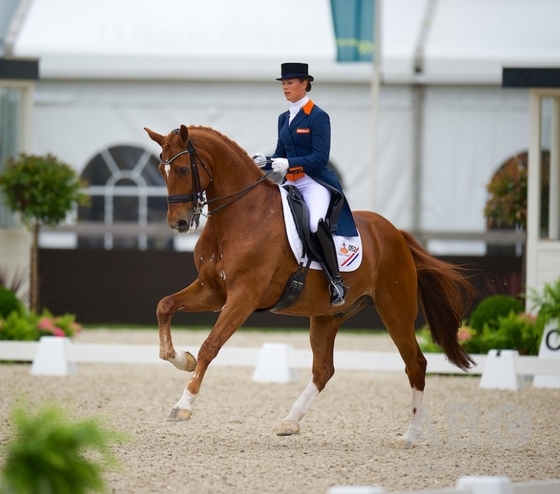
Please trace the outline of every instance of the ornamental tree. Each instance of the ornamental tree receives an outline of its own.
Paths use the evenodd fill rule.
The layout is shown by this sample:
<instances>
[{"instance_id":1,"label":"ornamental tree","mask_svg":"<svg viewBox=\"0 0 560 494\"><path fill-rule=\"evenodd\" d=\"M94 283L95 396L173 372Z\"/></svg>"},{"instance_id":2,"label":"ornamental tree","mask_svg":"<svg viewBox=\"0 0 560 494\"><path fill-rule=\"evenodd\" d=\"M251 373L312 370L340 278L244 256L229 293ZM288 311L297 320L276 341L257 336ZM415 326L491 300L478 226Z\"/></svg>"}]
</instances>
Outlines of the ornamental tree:
<instances>
[{"instance_id":1,"label":"ornamental tree","mask_svg":"<svg viewBox=\"0 0 560 494\"><path fill-rule=\"evenodd\" d=\"M494 175L491 180L486 186L488 193L488 198L484 211L487 222L487 228L516 227L526 228L527 220L528 163L528 152L523 152L507 160ZM550 153L544 150L541 155L541 228L546 228L548 224L548 198Z\"/></svg>"},{"instance_id":2,"label":"ornamental tree","mask_svg":"<svg viewBox=\"0 0 560 494\"><path fill-rule=\"evenodd\" d=\"M79 204L85 204L87 198L80 191L84 184L80 181L79 177L73 168L49 154L41 156L21 154L18 160L8 158L5 171L0 175L0 189L3 193L6 205L13 211L19 213L22 222L32 235L30 283L30 309L37 312L39 305L38 296L38 240L40 229L43 225L55 226L61 223L72 209Z\"/></svg>"}]
</instances>

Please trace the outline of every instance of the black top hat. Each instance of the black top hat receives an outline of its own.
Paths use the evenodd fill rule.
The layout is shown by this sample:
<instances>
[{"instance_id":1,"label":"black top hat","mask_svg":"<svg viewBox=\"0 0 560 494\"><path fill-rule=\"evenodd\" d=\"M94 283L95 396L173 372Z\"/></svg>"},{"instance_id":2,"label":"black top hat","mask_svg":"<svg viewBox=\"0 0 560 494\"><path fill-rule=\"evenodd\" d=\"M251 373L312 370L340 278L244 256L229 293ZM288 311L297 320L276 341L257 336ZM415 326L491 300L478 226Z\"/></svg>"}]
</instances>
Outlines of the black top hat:
<instances>
[{"instance_id":1,"label":"black top hat","mask_svg":"<svg viewBox=\"0 0 560 494\"><path fill-rule=\"evenodd\" d=\"M282 77L275 79L279 81L284 79L299 78L303 78L313 82L314 77L308 74L308 64L304 63L297 63L291 62L289 63L283 63L281 66L281 76Z\"/></svg>"}]
</instances>

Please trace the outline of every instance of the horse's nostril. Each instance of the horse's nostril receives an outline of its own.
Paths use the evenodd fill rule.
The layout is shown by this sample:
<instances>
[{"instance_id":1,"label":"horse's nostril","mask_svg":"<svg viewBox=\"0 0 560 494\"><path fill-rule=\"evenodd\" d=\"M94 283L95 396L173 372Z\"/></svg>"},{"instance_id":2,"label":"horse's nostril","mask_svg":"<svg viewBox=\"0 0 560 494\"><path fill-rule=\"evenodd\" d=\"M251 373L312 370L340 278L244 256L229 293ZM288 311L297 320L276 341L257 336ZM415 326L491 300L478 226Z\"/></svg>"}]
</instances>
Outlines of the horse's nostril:
<instances>
[{"instance_id":1,"label":"horse's nostril","mask_svg":"<svg viewBox=\"0 0 560 494\"><path fill-rule=\"evenodd\" d=\"M181 219L179 220L178 220L176 225L178 229L181 229L186 227L187 225L187 221L185 219Z\"/></svg>"}]
</instances>

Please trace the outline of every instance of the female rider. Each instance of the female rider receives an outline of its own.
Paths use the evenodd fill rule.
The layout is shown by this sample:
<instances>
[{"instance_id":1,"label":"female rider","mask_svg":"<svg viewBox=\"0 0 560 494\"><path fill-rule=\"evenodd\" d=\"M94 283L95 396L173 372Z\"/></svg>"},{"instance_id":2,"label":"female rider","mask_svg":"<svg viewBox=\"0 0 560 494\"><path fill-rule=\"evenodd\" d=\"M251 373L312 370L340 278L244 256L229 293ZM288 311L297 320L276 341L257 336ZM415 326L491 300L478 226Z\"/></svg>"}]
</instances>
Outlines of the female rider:
<instances>
[{"instance_id":1,"label":"female rider","mask_svg":"<svg viewBox=\"0 0 560 494\"><path fill-rule=\"evenodd\" d=\"M312 88L311 83L314 79L308 72L308 64L291 62L281 64L281 77L276 79L281 82L285 98L290 102L289 110L280 115L278 121L278 139L275 153L270 157L266 157L260 153L252 157L258 166L287 176L284 183L294 185L300 191L309 210L312 238L317 251L323 255L322 263L330 288L330 301L333 306L339 306L345 304L345 287L339 272L338 261L332 236L332 232L349 238L358 235L352 215L341 186L335 174L327 168L330 151L331 132L329 115L310 100L307 94Z\"/></svg>"}]
</instances>

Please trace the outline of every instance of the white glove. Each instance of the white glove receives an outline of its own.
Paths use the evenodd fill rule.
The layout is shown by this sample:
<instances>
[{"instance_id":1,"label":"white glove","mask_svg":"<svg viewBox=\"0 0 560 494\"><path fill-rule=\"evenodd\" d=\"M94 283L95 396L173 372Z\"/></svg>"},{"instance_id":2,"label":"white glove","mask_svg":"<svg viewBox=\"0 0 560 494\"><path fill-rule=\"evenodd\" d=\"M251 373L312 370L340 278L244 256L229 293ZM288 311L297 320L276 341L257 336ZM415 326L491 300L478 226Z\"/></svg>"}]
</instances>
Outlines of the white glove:
<instances>
[{"instance_id":1,"label":"white glove","mask_svg":"<svg viewBox=\"0 0 560 494\"><path fill-rule=\"evenodd\" d=\"M261 168L265 167L267 163L267 157L260 153L258 153L253 156L252 157L253 160L258 167Z\"/></svg>"},{"instance_id":2,"label":"white glove","mask_svg":"<svg viewBox=\"0 0 560 494\"><path fill-rule=\"evenodd\" d=\"M289 167L289 164L288 159L284 158L273 158L272 161L272 166L271 164L272 170L276 173L282 174L284 175L287 171Z\"/></svg>"}]
</instances>

